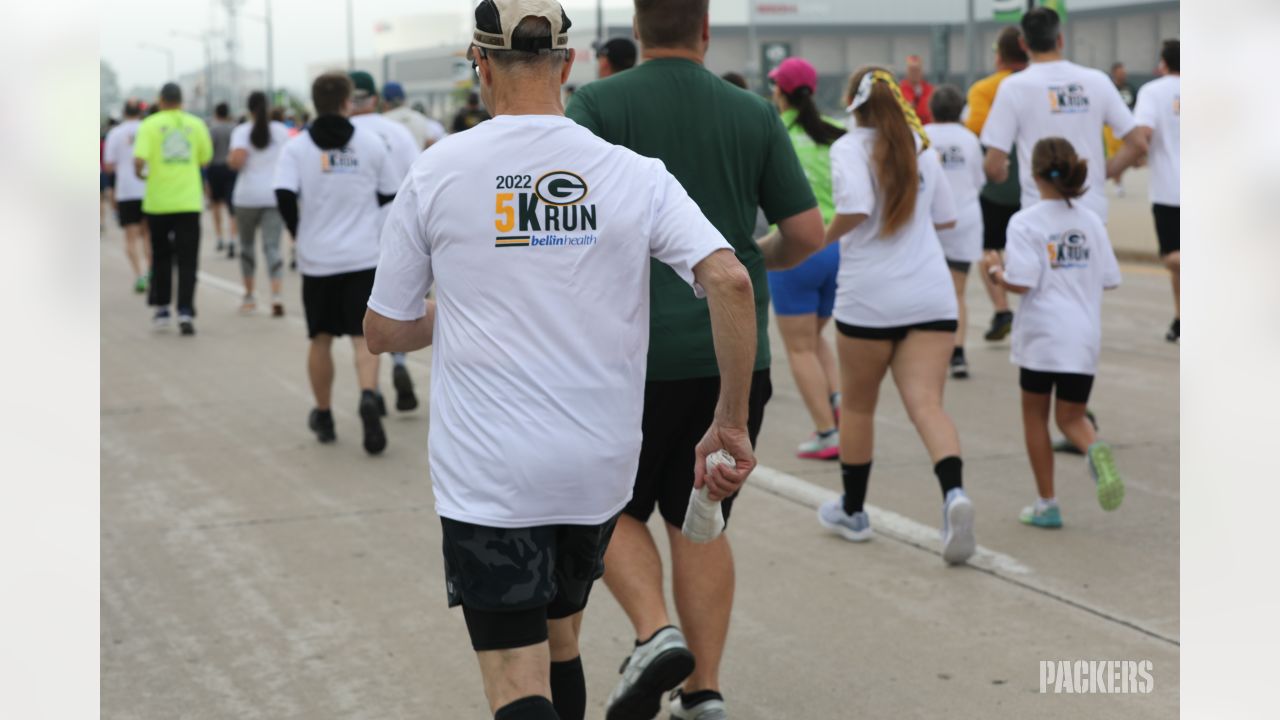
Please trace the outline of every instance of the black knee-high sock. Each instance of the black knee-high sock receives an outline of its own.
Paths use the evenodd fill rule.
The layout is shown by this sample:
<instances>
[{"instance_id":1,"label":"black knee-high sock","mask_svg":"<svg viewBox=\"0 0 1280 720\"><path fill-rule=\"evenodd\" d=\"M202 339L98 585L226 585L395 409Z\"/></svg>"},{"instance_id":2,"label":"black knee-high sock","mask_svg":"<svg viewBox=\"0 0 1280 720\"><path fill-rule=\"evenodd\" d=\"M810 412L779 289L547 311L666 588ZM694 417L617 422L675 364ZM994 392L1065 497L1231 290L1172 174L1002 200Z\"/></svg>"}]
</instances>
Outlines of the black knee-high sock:
<instances>
[{"instance_id":1,"label":"black knee-high sock","mask_svg":"<svg viewBox=\"0 0 1280 720\"><path fill-rule=\"evenodd\" d=\"M856 465L841 463L844 492L843 505L844 512L850 515L863 510L868 485L871 462Z\"/></svg>"},{"instance_id":2,"label":"black knee-high sock","mask_svg":"<svg viewBox=\"0 0 1280 720\"><path fill-rule=\"evenodd\" d=\"M949 456L939 461L934 467L934 471L940 484L944 499L950 490L962 487L962 459L958 456Z\"/></svg>"},{"instance_id":3,"label":"black knee-high sock","mask_svg":"<svg viewBox=\"0 0 1280 720\"><path fill-rule=\"evenodd\" d=\"M561 720L585 720L586 699L585 676L580 656L567 661L550 663L550 683L554 707Z\"/></svg>"},{"instance_id":4,"label":"black knee-high sock","mask_svg":"<svg viewBox=\"0 0 1280 720\"><path fill-rule=\"evenodd\" d=\"M529 696L512 702L498 709L494 715L494 720L560 720L553 705L547 698L540 696Z\"/></svg>"}]
</instances>

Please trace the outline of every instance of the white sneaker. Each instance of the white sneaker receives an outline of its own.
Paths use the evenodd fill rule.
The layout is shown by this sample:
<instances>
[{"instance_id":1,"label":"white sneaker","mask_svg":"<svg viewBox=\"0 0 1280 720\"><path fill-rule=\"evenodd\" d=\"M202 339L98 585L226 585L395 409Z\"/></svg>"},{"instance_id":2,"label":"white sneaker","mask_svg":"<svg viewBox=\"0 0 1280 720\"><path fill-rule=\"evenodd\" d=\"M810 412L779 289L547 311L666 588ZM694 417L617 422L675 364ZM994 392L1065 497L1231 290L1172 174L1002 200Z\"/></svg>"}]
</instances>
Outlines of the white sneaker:
<instances>
[{"instance_id":1,"label":"white sneaker","mask_svg":"<svg viewBox=\"0 0 1280 720\"><path fill-rule=\"evenodd\" d=\"M172 326L172 318L167 308L158 308L155 312L152 321L152 326L154 330L165 330Z\"/></svg>"},{"instance_id":2,"label":"white sneaker","mask_svg":"<svg viewBox=\"0 0 1280 720\"><path fill-rule=\"evenodd\" d=\"M961 564L972 556L976 549L976 540L974 530L974 506L962 488L955 488L948 492L944 506L944 519L942 535L942 555L947 564Z\"/></svg>"},{"instance_id":3,"label":"white sneaker","mask_svg":"<svg viewBox=\"0 0 1280 720\"><path fill-rule=\"evenodd\" d=\"M672 692L670 704L671 720L727 720L728 716L723 698L710 698L692 706L685 707L682 692L678 689Z\"/></svg>"}]
</instances>

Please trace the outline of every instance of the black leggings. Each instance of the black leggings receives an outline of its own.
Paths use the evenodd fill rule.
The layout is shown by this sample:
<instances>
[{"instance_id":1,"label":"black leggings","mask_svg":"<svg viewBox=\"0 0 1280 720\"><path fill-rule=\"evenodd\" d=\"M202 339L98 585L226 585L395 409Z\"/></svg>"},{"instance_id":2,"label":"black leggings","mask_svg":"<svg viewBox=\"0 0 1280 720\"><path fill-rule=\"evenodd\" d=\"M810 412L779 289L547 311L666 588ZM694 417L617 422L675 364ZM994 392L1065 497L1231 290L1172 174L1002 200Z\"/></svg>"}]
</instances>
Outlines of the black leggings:
<instances>
[{"instance_id":1,"label":"black leggings","mask_svg":"<svg viewBox=\"0 0 1280 720\"><path fill-rule=\"evenodd\" d=\"M198 267L200 231L199 212L146 215L150 231L150 239L152 246L152 275L147 303L152 306L166 307L171 303L173 290L173 263L176 256L178 278L177 299L177 312L195 317L194 297Z\"/></svg>"}]
</instances>

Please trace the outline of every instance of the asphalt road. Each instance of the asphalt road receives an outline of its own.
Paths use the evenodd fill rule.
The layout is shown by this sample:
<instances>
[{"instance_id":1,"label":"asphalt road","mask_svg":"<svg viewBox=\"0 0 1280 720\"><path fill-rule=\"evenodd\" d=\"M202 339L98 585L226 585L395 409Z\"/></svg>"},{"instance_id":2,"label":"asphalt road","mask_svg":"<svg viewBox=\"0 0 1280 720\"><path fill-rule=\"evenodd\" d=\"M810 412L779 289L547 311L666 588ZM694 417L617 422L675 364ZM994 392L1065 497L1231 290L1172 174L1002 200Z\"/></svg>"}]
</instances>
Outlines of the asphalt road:
<instances>
[{"instance_id":1,"label":"asphalt road","mask_svg":"<svg viewBox=\"0 0 1280 720\"><path fill-rule=\"evenodd\" d=\"M196 338L153 332L141 297L132 294L119 231L110 227L101 244L102 380L101 706L103 718L488 718L479 679L460 614L446 609L436 520L426 468L426 410L390 417L388 452L370 459L361 451L350 346L337 344L336 445L318 446L304 424L310 405L298 276L286 280L288 317L238 316L238 263L215 255L206 229ZM731 534L738 563L737 601L723 678L733 718L958 717L1168 718L1179 702L1179 349L1161 339L1171 314L1167 280L1156 266L1125 264L1124 286L1106 297L1102 364L1091 405L1128 481L1126 504L1114 514L1098 509L1082 459L1059 455L1058 486L1066 527L1053 533L1022 527L1015 516L1035 495L1021 440L1016 374L1005 343L990 346L979 338L989 310L976 282L971 289L971 380L950 383L946 403L959 427L981 550L970 567L947 568L937 553L940 498L927 458L891 386L884 387L870 497L878 538L857 547L820 530L812 508L839 488L838 464L794 459L793 448L811 428L775 336L774 394L757 452L763 467L737 504ZM1138 695L1040 694L1041 660L1151 660L1154 690ZM599 717L633 637L617 604L602 586L593 596L583 632L591 717ZM1111 222L1139 228L1146 200L1124 203ZM411 357L424 399L429 351Z\"/></svg>"}]
</instances>

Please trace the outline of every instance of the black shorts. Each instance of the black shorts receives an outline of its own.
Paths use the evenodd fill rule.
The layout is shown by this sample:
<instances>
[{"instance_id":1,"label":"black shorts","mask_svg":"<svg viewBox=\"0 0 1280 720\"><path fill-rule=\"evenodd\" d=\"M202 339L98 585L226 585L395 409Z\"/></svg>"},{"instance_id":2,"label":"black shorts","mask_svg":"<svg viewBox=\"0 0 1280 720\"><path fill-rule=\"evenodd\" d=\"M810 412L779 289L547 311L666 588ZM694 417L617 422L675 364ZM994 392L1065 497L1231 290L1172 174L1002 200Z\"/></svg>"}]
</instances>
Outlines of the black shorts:
<instances>
[{"instance_id":1,"label":"black shorts","mask_svg":"<svg viewBox=\"0 0 1280 720\"><path fill-rule=\"evenodd\" d=\"M719 396L720 377L711 377L666 381L646 382L642 426L643 438L633 497L622 512L642 522L647 522L656 505L665 522L677 528L682 527L693 486L696 444L701 441L712 421ZM753 447L761 428L764 409L772 394L770 373L767 368L754 372L749 397L747 430ZM721 507L727 523L736 494L722 500Z\"/></svg>"},{"instance_id":2,"label":"black shorts","mask_svg":"<svg viewBox=\"0 0 1280 720\"><path fill-rule=\"evenodd\" d=\"M618 518L614 517L599 525L552 525L521 528L495 528L442 518L443 554L449 607L462 606L473 646L476 651L506 649L536 644L547 639L546 620L570 617L585 608L593 582L604 574L604 556Z\"/></svg>"},{"instance_id":3,"label":"black shorts","mask_svg":"<svg viewBox=\"0 0 1280 720\"><path fill-rule=\"evenodd\" d=\"M1094 375L1037 371L1020 367L1020 386L1023 391L1034 394L1049 395L1055 387L1058 400L1082 404L1087 404L1094 380Z\"/></svg>"},{"instance_id":4,"label":"black shorts","mask_svg":"<svg viewBox=\"0 0 1280 720\"><path fill-rule=\"evenodd\" d=\"M115 174L100 171L100 193L103 193L114 188Z\"/></svg>"},{"instance_id":5,"label":"black shorts","mask_svg":"<svg viewBox=\"0 0 1280 720\"><path fill-rule=\"evenodd\" d=\"M365 311L374 285L375 269L371 269L326 276L303 276L302 295L308 330L308 337L313 338L320 334L362 336Z\"/></svg>"},{"instance_id":6,"label":"black shorts","mask_svg":"<svg viewBox=\"0 0 1280 720\"><path fill-rule=\"evenodd\" d=\"M142 204L141 200L118 201L118 219L120 227L123 227L134 224L139 224L143 222Z\"/></svg>"},{"instance_id":7,"label":"black shorts","mask_svg":"<svg viewBox=\"0 0 1280 720\"><path fill-rule=\"evenodd\" d=\"M1172 206L1157 204L1152 205L1160 256L1163 257L1171 253L1180 251L1180 206Z\"/></svg>"},{"instance_id":8,"label":"black shorts","mask_svg":"<svg viewBox=\"0 0 1280 720\"><path fill-rule=\"evenodd\" d=\"M1020 210L1020 206L1016 205L1010 206L993 202L984 197L979 197L984 226L984 250L1003 250L1006 244L1007 228L1012 216Z\"/></svg>"},{"instance_id":9,"label":"black shorts","mask_svg":"<svg viewBox=\"0 0 1280 720\"><path fill-rule=\"evenodd\" d=\"M949 269L966 275L970 270L972 265L972 261L964 261L945 259Z\"/></svg>"},{"instance_id":10,"label":"black shorts","mask_svg":"<svg viewBox=\"0 0 1280 720\"><path fill-rule=\"evenodd\" d=\"M208 167L207 178L210 190L210 195L212 202L230 204L236 176L236 172L224 164L213 164Z\"/></svg>"},{"instance_id":11,"label":"black shorts","mask_svg":"<svg viewBox=\"0 0 1280 720\"><path fill-rule=\"evenodd\" d=\"M837 329L841 334L851 338L873 340L880 340L899 341L905 339L910 331L956 332L958 325L958 320L941 320L903 326L885 327L867 327L851 325L837 321Z\"/></svg>"}]
</instances>

